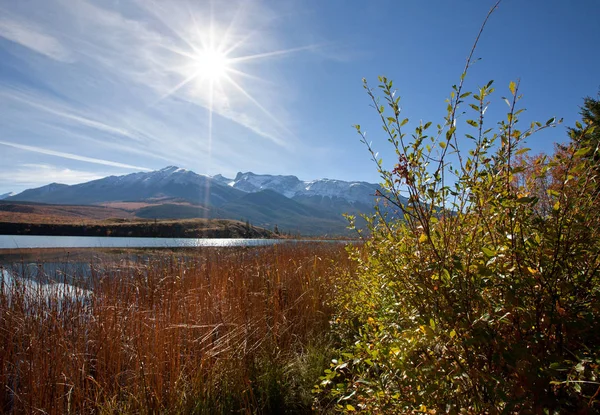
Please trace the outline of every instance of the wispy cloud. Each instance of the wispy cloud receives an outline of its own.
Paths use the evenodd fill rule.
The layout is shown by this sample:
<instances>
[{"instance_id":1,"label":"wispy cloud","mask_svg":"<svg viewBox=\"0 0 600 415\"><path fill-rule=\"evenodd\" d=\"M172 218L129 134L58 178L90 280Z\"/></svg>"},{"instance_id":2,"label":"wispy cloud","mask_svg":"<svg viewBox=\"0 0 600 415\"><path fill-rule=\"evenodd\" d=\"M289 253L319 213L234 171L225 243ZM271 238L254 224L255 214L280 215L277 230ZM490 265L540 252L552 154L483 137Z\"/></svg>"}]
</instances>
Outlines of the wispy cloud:
<instances>
[{"instance_id":1,"label":"wispy cloud","mask_svg":"<svg viewBox=\"0 0 600 415\"><path fill-rule=\"evenodd\" d=\"M142 139L126 129L111 125L85 116L78 113L79 112L54 99L49 98L31 91L20 90L9 87L2 88L0 83L0 96L6 99L17 101L31 107L30 109L35 109L43 111L51 115L71 122L79 125L96 129L102 132L120 136L139 141Z\"/></svg>"},{"instance_id":2,"label":"wispy cloud","mask_svg":"<svg viewBox=\"0 0 600 415\"><path fill-rule=\"evenodd\" d=\"M253 166L273 162L271 155L281 151L291 155L303 144L296 136L293 102L297 94L293 81L284 77L281 63L292 57L319 56L318 39L311 38L309 44L288 43L276 4L257 0L234 0L227 2L173 0L169 2L134 0L107 2L91 0L45 0L33 6L27 2L0 0L0 147L2 170L28 161L54 164L45 157L57 157L74 162L70 166L81 168L76 162L90 163L89 170L99 165L128 169L145 170L175 164L202 172L234 171L251 158ZM209 85L194 75L194 61L199 50L211 42L211 36L226 49L232 65L229 77L214 83L212 93L208 93ZM12 190L11 181L4 175L0 187ZM29 159L21 151L30 152Z\"/></svg>"},{"instance_id":3,"label":"wispy cloud","mask_svg":"<svg viewBox=\"0 0 600 415\"><path fill-rule=\"evenodd\" d=\"M262 2L231 2L222 10L209 10L209 3L196 3L195 9L187 2L177 3L178 7L166 7L156 2L137 2L138 7L148 14L143 22L132 19L83 0L69 1L68 12L82 25L90 29L88 33L101 35L80 39L85 47L80 50L81 54L103 66L130 88L134 85L141 86L159 100L171 98L183 100L204 109L210 110L246 128L251 132L280 146L285 146L287 140L293 139L293 134L285 126L290 116L285 108L286 95L281 93L282 86L272 82L262 82L259 87L244 82L253 77L251 73L235 82L220 81L211 97L207 93L208 85L199 83L190 71L190 59L207 41L206 36L209 28L219 33L219 43L233 48L231 60L243 72L245 63L267 67L271 60L284 59L288 55L314 51L319 48L315 45L285 48L269 37L268 31L262 32L256 28L266 27L273 17ZM270 70L265 79L277 78L275 72ZM256 75L251 82L258 83Z\"/></svg>"},{"instance_id":4,"label":"wispy cloud","mask_svg":"<svg viewBox=\"0 0 600 415\"><path fill-rule=\"evenodd\" d=\"M55 60L65 62L71 62L73 58L71 54L65 46L58 40L54 37L46 33L38 26L33 23L22 20L9 17L6 15L0 18L0 36L43 55Z\"/></svg>"},{"instance_id":5,"label":"wispy cloud","mask_svg":"<svg viewBox=\"0 0 600 415\"><path fill-rule=\"evenodd\" d=\"M0 145L3 145L19 149L62 158L73 160L86 162L108 166L118 167L132 169L149 171L152 170L145 167L143 167L110 161L111 160L106 160L78 155L70 153L56 151L35 146L26 145L4 141L0 141Z\"/></svg>"},{"instance_id":6,"label":"wispy cloud","mask_svg":"<svg viewBox=\"0 0 600 415\"><path fill-rule=\"evenodd\" d=\"M46 185L52 182L67 184L76 184L98 179L106 176L106 174L72 169L45 164L23 164L16 167L9 172L5 171L0 171L0 181L5 180L10 180L15 189Z\"/></svg>"}]
</instances>

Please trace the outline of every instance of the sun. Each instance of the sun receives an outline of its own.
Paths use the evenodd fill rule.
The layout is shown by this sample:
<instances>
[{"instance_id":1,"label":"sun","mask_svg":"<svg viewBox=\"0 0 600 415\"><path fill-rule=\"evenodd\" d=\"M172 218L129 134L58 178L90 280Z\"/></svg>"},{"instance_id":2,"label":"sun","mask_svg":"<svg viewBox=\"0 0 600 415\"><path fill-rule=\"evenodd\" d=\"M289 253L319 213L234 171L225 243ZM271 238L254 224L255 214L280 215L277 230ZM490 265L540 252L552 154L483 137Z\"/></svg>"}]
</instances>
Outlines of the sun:
<instances>
[{"instance_id":1,"label":"sun","mask_svg":"<svg viewBox=\"0 0 600 415\"><path fill-rule=\"evenodd\" d=\"M204 49L196 52L195 56L191 58L191 64L196 75L200 80L212 82L217 82L222 80L227 77L228 73L231 69L230 60L226 54L216 49Z\"/></svg>"},{"instance_id":2,"label":"sun","mask_svg":"<svg viewBox=\"0 0 600 415\"><path fill-rule=\"evenodd\" d=\"M215 18L213 13L196 13L189 8L190 21L178 27L156 15L176 35L173 42L160 45L170 52L168 63L165 67L165 75L177 75L169 80L175 81L173 85L168 85L164 92L155 101L155 105L165 99L180 94L194 103L208 109L209 141L212 134L212 126L213 112L230 118L233 106L250 104L262 112L287 133L287 128L254 94L258 89L252 87L261 84L270 83L270 80L256 75L249 71L258 62L265 62L271 59L277 59L290 54L312 49L317 46L311 45L284 49L264 50L261 40L260 33L244 26L242 9L238 10L233 18L227 23Z\"/></svg>"}]
</instances>

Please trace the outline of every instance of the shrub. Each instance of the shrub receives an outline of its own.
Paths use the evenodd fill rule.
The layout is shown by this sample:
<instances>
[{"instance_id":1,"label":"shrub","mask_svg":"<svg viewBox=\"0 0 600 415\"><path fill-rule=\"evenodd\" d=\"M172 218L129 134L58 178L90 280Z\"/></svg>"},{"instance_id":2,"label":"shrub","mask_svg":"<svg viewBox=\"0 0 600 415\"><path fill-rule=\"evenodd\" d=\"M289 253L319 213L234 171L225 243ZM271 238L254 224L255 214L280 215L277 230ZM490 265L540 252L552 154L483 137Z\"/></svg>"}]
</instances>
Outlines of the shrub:
<instances>
[{"instance_id":1,"label":"shrub","mask_svg":"<svg viewBox=\"0 0 600 415\"><path fill-rule=\"evenodd\" d=\"M491 129L485 114L494 90L492 81L471 94L462 88L471 60L470 56L459 84L452 89L444 122L434 128L431 122L421 123L410 137L403 131L408 120L402 118L399 100L391 80L380 76L377 91L364 84L398 160L393 170L386 170L359 125L355 127L371 154L382 180L381 202L376 215L368 219L370 235L363 246L351 252L361 271L333 301L338 311L332 323L340 345L339 355L316 388L322 404L343 411L365 410L371 413L593 413L600 410L600 329L600 259L600 213L595 171L588 154L593 150L574 143L550 157L530 158L531 163L523 163L529 150L523 144L530 135L559 123L554 119L520 128L519 83L510 82L507 117ZM457 116L467 103L466 115Z\"/></svg>"}]
</instances>

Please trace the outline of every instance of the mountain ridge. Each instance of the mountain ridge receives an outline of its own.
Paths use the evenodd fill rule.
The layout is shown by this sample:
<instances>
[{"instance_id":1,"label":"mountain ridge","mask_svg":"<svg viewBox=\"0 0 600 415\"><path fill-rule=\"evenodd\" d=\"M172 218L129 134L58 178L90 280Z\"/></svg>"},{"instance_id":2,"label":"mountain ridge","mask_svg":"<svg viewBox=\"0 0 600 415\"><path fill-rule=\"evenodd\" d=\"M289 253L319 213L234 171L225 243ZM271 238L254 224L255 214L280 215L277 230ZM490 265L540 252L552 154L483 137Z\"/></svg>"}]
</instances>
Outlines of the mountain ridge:
<instances>
[{"instance_id":1,"label":"mountain ridge","mask_svg":"<svg viewBox=\"0 0 600 415\"><path fill-rule=\"evenodd\" d=\"M371 213L376 202L379 185L366 182L323 179L303 181L292 175L273 175L238 172L234 180L220 175L208 176L175 166L168 166L162 169L150 172L139 172L118 176L112 176L74 185L54 183L10 196L4 200L58 204L75 204L92 205L129 202L133 204L143 203L148 205L138 210L140 217L173 218L190 218L203 217L243 219L260 226L285 228L308 234L345 234L347 223L341 213Z\"/></svg>"}]
</instances>

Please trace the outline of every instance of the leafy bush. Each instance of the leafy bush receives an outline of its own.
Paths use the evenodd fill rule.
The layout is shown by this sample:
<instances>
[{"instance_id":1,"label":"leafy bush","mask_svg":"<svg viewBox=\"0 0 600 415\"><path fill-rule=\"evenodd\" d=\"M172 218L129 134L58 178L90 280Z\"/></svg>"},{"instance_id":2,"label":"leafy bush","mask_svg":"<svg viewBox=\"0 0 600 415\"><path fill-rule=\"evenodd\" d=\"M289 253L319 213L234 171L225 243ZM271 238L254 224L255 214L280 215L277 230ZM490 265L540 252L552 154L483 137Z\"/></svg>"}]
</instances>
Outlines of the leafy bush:
<instances>
[{"instance_id":1,"label":"leafy bush","mask_svg":"<svg viewBox=\"0 0 600 415\"><path fill-rule=\"evenodd\" d=\"M393 170L386 170L360 127L356 127L377 165L384 189L378 215L369 219L370 238L352 253L360 272L333 301L338 311L332 323L340 343L339 359L334 360L316 388L322 406L344 411L366 410L371 413L594 413L600 411L600 258L600 206L591 150L576 143L557 150L553 157L528 157L524 142L530 135L561 122L554 119L520 128L518 83L510 82L507 117L491 129L485 114L494 90L492 81L471 94L462 88L471 61L470 57L458 85L451 91L445 119L437 128L421 123L410 137L403 131L408 120L402 118L400 104L391 80L380 76L377 91L364 84L398 160ZM594 125L580 126L588 134Z\"/></svg>"}]
</instances>

